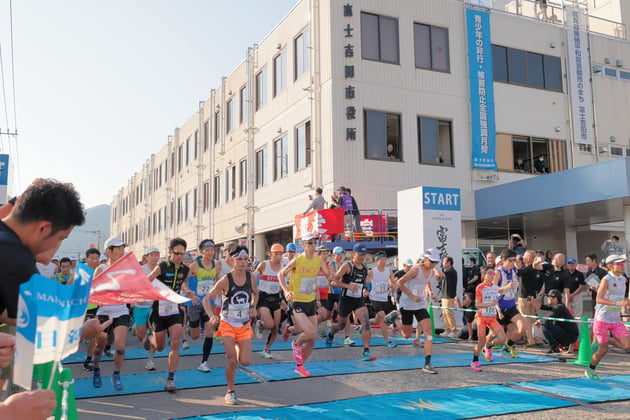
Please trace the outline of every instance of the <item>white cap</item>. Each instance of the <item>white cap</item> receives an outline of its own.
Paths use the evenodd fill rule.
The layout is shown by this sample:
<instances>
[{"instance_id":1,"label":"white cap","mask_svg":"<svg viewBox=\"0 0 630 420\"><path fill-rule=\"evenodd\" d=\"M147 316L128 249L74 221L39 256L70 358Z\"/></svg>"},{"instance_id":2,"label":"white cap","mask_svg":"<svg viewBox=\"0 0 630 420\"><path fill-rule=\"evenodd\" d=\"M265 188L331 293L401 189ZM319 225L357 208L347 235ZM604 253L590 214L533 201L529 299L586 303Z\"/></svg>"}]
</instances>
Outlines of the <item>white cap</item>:
<instances>
[{"instance_id":1,"label":"white cap","mask_svg":"<svg viewBox=\"0 0 630 420\"><path fill-rule=\"evenodd\" d=\"M59 261L61 259L59 255L55 255L51 260L51 261L55 260Z\"/></svg>"},{"instance_id":2,"label":"white cap","mask_svg":"<svg viewBox=\"0 0 630 420\"><path fill-rule=\"evenodd\" d=\"M302 241L309 241L309 240L318 238L318 236L317 236L311 232L307 232L302 239Z\"/></svg>"},{"instance_id":3,"label":"white cap","mask_svg":"<svg viewBox=\"0 0 630 420\"><path fill-rule=\"evenodd\" d=\"M151 247L147 249L144 255L148 255L155 252L160 253L159 249L156 247Z\"/></svg>"},{"instance_id":4,"label":"white cap","mask_svg":"<svg viewBox=\"0 0 630 420\"><path fill-rule=\"evenodd\" d=\"M126 245L119 237L111 237L105 241L104 248L107 249L111 247L127 246Z\"/></svg>"},{"instance_id":5,"label":"white cap","mask_svg":"<svg viewBox=\"0 0 630 420\"><path fill-rule=\"evenodd\" d=\"M423 256L424 258L428 258L430 262L440 262L440 258L439 254L437 250L432 248L428 248L425 252Z\"/></svg>"},{"instance_id":6,"label":"white cap","mask_svg":"<svg viewBox=\"0 0 630 420\"><path fill-rule=\"evenodd\" d=\"M605 261L607 265L608 264L611 264L616 263L623 262L627 261L627 257L624 255L620 255L612 254L607 257Z\"/></svg>"},{"instance_id":7,"label":"white cap","mask_svg":"<svg viewBox=\"0 0 630 420\"><path fill-rule=\"evenodd\" d=\"M79 259L77 254L71 254L69 257L70 260L73 261L78 261Z\"/></svg>"},{"instance_id":8,"label":"white cap","mask_svg":"<svg viewBox=\"0 0 630 420\"><path fill-rule=\"evenodd\" d=\"M107 255L103 254L102 253L99 260L100 262L105 261L107 261L108 258Z\"/></svg>"}]
</instances>

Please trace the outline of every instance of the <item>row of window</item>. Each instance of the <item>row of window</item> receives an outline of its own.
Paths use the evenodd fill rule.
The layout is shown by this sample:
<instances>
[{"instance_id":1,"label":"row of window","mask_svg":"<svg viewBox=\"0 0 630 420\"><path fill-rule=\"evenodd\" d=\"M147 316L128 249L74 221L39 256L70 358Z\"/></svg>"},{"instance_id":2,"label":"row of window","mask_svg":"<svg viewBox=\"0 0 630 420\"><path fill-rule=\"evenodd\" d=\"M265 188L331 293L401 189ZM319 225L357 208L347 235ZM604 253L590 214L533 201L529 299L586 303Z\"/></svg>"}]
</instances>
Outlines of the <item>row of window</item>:
<instances>
[{"instance_id":1,"label":"row of window","mask_svg":"<svg viewBox=\"0 0 630 420\"><path fill-rule=\"evenodd\" d=\"M630 71L615 68L611 67L602 67L603 71L600 71L604 77L616 78L630 81Z\"/></svg>"},{"instance_id":2,"label":"row of window","mask_svg":"<svg viewBox=\"0 0 630 420\"><path fill-rule=\"evenodd\" d=\"M500 82L560 92L563 92L561 61L559 57L530 52L518 49L496 45L492 45L493 73L493 81Z\"/></svg>"}]
</instances>

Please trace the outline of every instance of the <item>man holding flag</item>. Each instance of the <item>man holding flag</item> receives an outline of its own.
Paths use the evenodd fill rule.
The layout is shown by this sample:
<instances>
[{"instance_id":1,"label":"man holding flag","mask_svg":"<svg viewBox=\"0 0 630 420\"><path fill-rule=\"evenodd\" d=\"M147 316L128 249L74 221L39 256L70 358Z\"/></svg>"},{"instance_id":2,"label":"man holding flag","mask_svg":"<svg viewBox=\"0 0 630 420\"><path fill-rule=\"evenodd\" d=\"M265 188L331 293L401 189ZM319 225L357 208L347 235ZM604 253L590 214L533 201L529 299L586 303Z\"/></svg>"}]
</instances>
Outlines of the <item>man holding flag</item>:
<instances>
[{"instance_id":1,"label":"man holding flag","mask_svg":"<svg viewBox=\"0 0 630 420\"><path fill-rule=\"evenodd\" d=\"M115 351L114 360L114 370L111 380L115 390L121 392L124 388L120 377L120 373L125 355L126 340L130 319L128 306L123 303L100 306L97 312L97 317L101 322L105 322L109 319L113 320L109 329L113 330ZM119 237L111 237L105 243L105 252L108 257L107 264L109 268L117 261L124 256L125 243ZM102 381L100 369L100 361L103 350L98 342L94 352L93 379L93 385L96 389L102 387ZM94 272L95 279L101 273L106 274L108 269L103 270L101 265Z\"/></svg>"}]
</instances>

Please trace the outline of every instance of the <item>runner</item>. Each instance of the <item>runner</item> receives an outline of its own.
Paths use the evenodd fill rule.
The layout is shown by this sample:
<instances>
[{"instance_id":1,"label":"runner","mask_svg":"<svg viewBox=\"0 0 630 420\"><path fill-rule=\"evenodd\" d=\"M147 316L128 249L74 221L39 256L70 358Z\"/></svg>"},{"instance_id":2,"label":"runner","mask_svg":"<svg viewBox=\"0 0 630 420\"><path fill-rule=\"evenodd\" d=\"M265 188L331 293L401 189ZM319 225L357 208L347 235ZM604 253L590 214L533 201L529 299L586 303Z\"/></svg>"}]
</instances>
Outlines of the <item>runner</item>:
<instances>
[{"instance_id":1,"label":"runner","mask_svg":"<svg viewBox=\"0 0 630 420\"><path fill-rule=\"evenodd\" d=\"M266 343L260 355L266 359L272 359L273 357L270 352L270 348L277 338L281 319L281 300L280 292L281 290L278 278L278 272L283 268L282 257L285 248L279 243L274 243L270 249L270 259L259 263L254 274L260 279L258 284L259 294L257 307L260 320L256 321L256 326L255 330L262 333L262 329L270 330Z\"/></svg>"},{"instance_id":2,"label":"runner","mask_svg":"<svg viewBox=\"0 0 630 420\"><path fill-rule=\"evenodd\" d=\"M293 356L296 363L295 372L304 377L310 376L310 372L304 367L304 363L313 351L317 333L317 298L316 279L319 269L329 278L330 274L322 260L314 253L317 242L317 237L311 233L307 233L302 240L305 247L304 252L290 261L278 274L279 282L286 299L290 304L290 309L294 325L300 333L296 340L292 342ZM285 279L289 275L288 287Z\"/></svg>"},{"instance_id":3,"label":"runner","mask_svg":"<svg viewBox=\"0 0 630 420\"><path fill-rule=\"evenodd\" d=\"M389 327L385 321L385 317L387 312L389 290L394 284L394 277L390 268L386 266L387 260L387 255L383 252L378 252L375 257L376 265L368 274L372 286L369 297L372 307L376 315L374 321L375 324L380 324L381 332L387 348L393 348L397 346L389 339Z\"/></svg>"},{"instance_id":4,"label":"runner","mask_svg":"<svg viewBox=\"0 0 630 420\"><path fill-rule=\"evenodd\" d=\"M433 374L438 374L431 364L432 346L433 337L432 334L431 321L427 309L429 300L433 299L430 282L434 277L441 278L445 275L441 271L437 270L436 266L440 261L440 257L436 249L427 249L424 254L422 261L418 264L412 266L407 273L400 278L397 283L402 292L400 299L400 311L402 320L401 333L404 338L410 338L412 331L412 326L414 316L418 324L416 331L416 345L419 345L419 333L421 330L424 335L424 344L425 364L422 370L426 373Z\"/></svg>"},{"instance_id":5,"label":"runner","mask_svg":"<svg viewBox=\"0 0 630 420\"><path fill-rule=\"evenodd\" d=\"M326 325L329 315L327 308L327 301L329 292L330 284L327 278L320 269L317 276L318 304L317 313L318 317L317 321L318 325L318 333L321 337L323 331L325 337L328 328L321 328L322 324ZM330 265L328 261L329 257L330 251L324 244L317 247L317 252L320 258L324 263L329 271L330 273Z\"/></svg>"},{"instance_id":6,"label":"runner","mask_svg":"<svg viewBox=\"0 0 630 420\"><path fill-rule=\"evenodd\" d=\"M481 267L481 271L483 278L483 282L476 287L475 296L475 303L477 311L474 320L477 324L478 341L474 348L473 360L471 364L472 371L482 371L479 361L479 355L483 352L484 360L489 362L493 361L492 352L493 345L503 345L507 339L503 328L496 319L498 310L498 286L494 284L495 271L493 267ZM486 342L486 336L487 328L494 332L495 339L491 341Z\"/></svg>"},{"instance_id":7,"label":"runner","mask_svg":"<svg viewBox=\"0 0 630 420\"><path fill-rule=\"evenodd\" d=\"M593 330L596 340L593 344L594 350L589 366L585 371L585 376L590 380L601 381L595 370L598 364L608 351L609 343L626 351L630 350L630 336L625 326L621 320L621 309L630 307L630 302L626 294L626 284L627 280L624 276L624 265L628 258L624 255L611 255L606 258L606 263L610 270L606 276L601 279L597 293Z\"/></svg>"},{"instance_id":8,"label":"runner","mask_svg":"<svg viewBox=\"0 0 630 420\"><path fill-rule=\"evenodd\" d=\"M95 248L89 248L86 252L86 256L85 260L87 265L94 270L100 265L100 259L101 255L99 250ZM94 351L96 344L96 340L89 340L86 351L86 358L83 365L83 369L87 371L92 371L93 369L92 359L94 355ZM86 312L85 321L96 318L96 314L98 309L98 305L88 303Z\"/></svg>"},{"instance_id":9,"label":"runner","mask_svg":"<svg viewBox=\"0 0 630 420\"><path fill-rule=\"evenodd\" d=\"M111 380L115 390L121 392L124 388L120 377L120 373L125 357L126 339L130 321L129 310L126 304L101 305L97 312L97 316L100 322L103 323L112 318L112 324L104 331L107 333L113 332L113 337L115 350L114 359L114 370ZM106 265L102 265L97 268L94 273L94 278L106 270L117 261L124 256L124 250L126 245L119 237L111 237L105 243L105 252L108 258ZM92 383L94 387L98 388L102 387L102 380L100 370L100 362L103 350L102 345L104 343L98 342L94 350L93 377Z\"/></svg>"},{"instance_id":10,"label":"runner","mask_svg":"<svg viewBox=\"0 0 630 420\"><path fill-rule=\"evenodd\" d=\"M148 353L148 358L144 367L148 370L157 370L153 360L155 348L150 346L149 336L148 331L149 317L152 311L153 301L146 301L144 302L134 304L133 315L136 335L139 340L144 346ZM145 254L146 264L142 265L144 272L148 275L154 270L158 263L160 258L160 250L156 247L151 247L146 250Z\"/></svg>"},{"instance_id":11,"label":"runner","mask_svg":"<svg viewBox=\"0 0 630 420\"><path fill-rule=\"evenodd\" d=\"M164 390L175 393L176 389L174 379L175 373L179 359L179 346L183 331L182 321L183 313L178 304L164 300L153 302L152 312L149 319L153 333L150 339L150 344L158 352L163 350L166 345L166 331L170 339L170 350L168 358L168 375ZM169 244L169 257L167 261L159 263L149 275L150 280L157 279L177 293L181 292L195 303L198 303L198 299L193 292L189 289L187 280L189 269L183 262L185 252L187 244L183 238L173 238Z\"/></svg>"},{"instance_id":12,"label":"runner","mask_svg":"<svg viewBox=\"0 0 630 420\"><path fill-rule=\"evenodd\" d=\"M353 248L353 258L351 262L344 263L336 273L334 277L335 283L342 288L342 292L339 302L339 318L338 323L332 325L326 339L327 344L332 344L334 336L336 332L345 328L349 315L353 310L360 323L362 330L361 334L363 342L363 348L362 361L372 361L376 359L369 351L371 332L369 321L369 314L365 304L364 297L368 295L372 285L368 274L368 270L364 263L367 248L362 244L356 244Z\"/></svg>"},{"instance_id":13,"label":"runner","mask_svg":"<svg viewBox=\"0 0 630 420\"><path fill-rule=\"evenodd\" d=\"M499 288L499 304L500 310L498 314L499 323L508 328L510 323L517 327L510 332L508 330L508 339L499 356L506 358L519 358L518 353L514 347L515 341L519 339L523 336L525 323L517 308L517 300L518 280L515 266L516 254L512 249L506 248L501 253L501 265L495 272L495 277L494 282ZM494 338L493 332L488 336ZM489 342L492 339L488 338Z\"/></svg>"},{"instance_id":14,"label":"runner","mask_svg":"<svg viewBox=\"0 0 630 420\"><path fill-rule=\"evenodd\" d=\"M235 405L239 403L235 390L235 382L237 363L247 367L251 361L251 339L253 335L251 329L250 320L256 316L256 304L258 297L258 291L250 271L247 267L249 256L248 248L241 246L237 246L232 249L232 253L227 260L234 269L220 279L203 299L203 305L207 313L214 313L211 301L219 294L225 295L222 303L219 329L222 337L227 359L227 364L225 372L227 383L227 392L225 396L225 402L229 405ZM211 322L216 323L220 320L216 315L212 315Z\"/></svg>"},{"instance_id":15,"label":"runner","mask_svg":"<svg viewBox=\"0 0 630 420\"><path fill-rule=\"evenodd\" d=\"M190 266L190 273L188 279L188 288L193 291L199 300L199 304L191 304L187 309L190 328L189 334L192 339L197 339L200 335L200 326L203 322L204 332L204 339L202 351L202 359L198 369L204 373L211 372L207 362L212 349L216 324L210 323L210 315L218 315L219 311L217 310L211 314L207 314L201 302L206 295L215 285L217 269L220 269L220 262L214 261L215 249L215 245L213 239L203 239L199 245L199 250L201 254ZM211 302L218 309L219 302Z\"/></svg>"}]
</instances>

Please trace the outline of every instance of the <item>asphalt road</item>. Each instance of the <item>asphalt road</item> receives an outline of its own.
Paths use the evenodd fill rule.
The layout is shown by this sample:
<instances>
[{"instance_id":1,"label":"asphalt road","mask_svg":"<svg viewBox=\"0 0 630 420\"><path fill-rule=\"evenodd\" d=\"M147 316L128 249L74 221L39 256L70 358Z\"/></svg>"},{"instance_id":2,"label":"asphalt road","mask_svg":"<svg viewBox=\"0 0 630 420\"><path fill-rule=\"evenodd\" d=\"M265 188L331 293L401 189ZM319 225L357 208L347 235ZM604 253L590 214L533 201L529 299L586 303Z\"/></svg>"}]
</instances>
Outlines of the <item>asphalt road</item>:
<instances>
[{"instance_id":1,"label":"asphalt road","mask_svg":"<svg viewBox=\"0 0 630 420\"><path fill-rule=\"evenodd\" d=\"M231 412L235 411L321 402L399 392L458 388L514 382L582 377L584 368L558 361L553 362L520 364L503 364L484 367L484 372L474 372L467 367L438 368L438 375L428 375L417 369L389 372L337 375L241 385L235 386L241 403L237 406L225 406L224 399L226 390L223 386L181 390L173 394L165 392L143 393L110 397L81 399L76 401L80 418L89 420L117 419L163 419ZM531 419L555 419L563 417L582 418L589 416L599 419L626 419L630 417L630 391L627 401L611 403L589 404L574 407L506 415L490 418ZM605 357L604 362L598 369L599 375L629 374L630 370L630 355L615 349ZM361 348L348 347L315 350L310 360L358 359L361 355ZM381 347L372 347L372 354L381 357L400 355L416 355L423 358L423 349L405 345L392 349ZM434 354L445 354L457 352L472 353L473 342L460 341L453 343L434 345ZM274 360L265 360L258 354L252 354L252 364L259 364L292 360L291 351L273 351ZM144 373L144 360L129 360L124 362L123 375L133 373ZM200 362L200 356L187 356L180 359L178 369L196 369ZM92 374L83 370L80 364L68 365L73 371L74 378L89 378ZM210 355L209 367L225 367L225 355ZM543 348L519 348L520 352L542 354L547 350ZM112 362L105 362L102 367L103 375L111 376ZM166 370L166 358L156 359L158 370ZM129 346L139 347L139 341L129 333L128 340ZM202 344L201 338L190 344ZM470 417L476 417L472 411Z\"/></svg>"}]
</instances>

